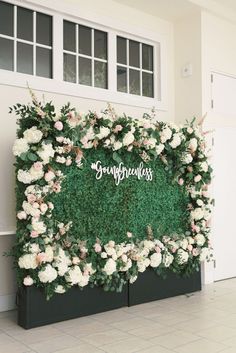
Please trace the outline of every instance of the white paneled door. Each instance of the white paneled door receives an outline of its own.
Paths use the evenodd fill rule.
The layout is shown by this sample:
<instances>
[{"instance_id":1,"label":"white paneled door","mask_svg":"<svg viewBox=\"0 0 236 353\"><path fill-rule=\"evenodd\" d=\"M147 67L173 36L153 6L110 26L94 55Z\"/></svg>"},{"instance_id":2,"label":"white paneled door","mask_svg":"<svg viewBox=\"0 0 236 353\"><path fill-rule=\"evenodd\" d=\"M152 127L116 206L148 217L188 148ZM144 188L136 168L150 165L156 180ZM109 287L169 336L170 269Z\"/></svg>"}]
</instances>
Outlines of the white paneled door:
<instances>
[{"instance_id":1,"label":"white paneled door","mask_svg":"<svg viewBox=\"0 0 236 353\"><path fill-rule=\"evenodd\" d=\"M212 76L212 114L221 115L221 120L226 122L221 124L223 126L216 129L214 135L213 158L214 177L213 182L213 189L215 201L215 206L213 215L212 230L215 264L214 280L220 280L236 276L236 79L232 77L214 73ZM235 123L231 122L235 119ZM230 124L227 123L231 120Z\"/></svg>"}]
</instances>

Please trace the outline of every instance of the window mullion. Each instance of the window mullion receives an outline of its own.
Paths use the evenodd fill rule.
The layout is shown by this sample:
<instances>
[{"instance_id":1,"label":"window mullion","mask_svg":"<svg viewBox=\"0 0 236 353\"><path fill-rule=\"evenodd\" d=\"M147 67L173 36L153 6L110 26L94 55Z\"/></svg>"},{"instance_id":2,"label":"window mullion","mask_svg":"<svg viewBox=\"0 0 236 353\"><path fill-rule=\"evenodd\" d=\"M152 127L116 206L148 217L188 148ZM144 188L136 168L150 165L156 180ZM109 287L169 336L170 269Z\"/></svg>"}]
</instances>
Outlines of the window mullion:
<instances>
[{"instance_id":1,"label":"window mullion","mask_svg":"<svg viewBox=\"0 0 236 353\"><path fill-rule=\"evenodd\" d=\"M13 56L14 54L13 63L13 71L16 72L17 70L17 40L16 42L17 34L17 6L14 6L14 17L13 28L14 34L13 32L14 38L14 43Z\"/></svg>"},{"instance_id":2,"label":"window mullion","mask_svg":"<svg viewBox=\"0 0 236 353\"><path fill-rule=\"evenodd\" d=\"M35 77L36 73L36 13L34 10L33 15L33 74Z\"/></svg>"},{"instance_id":3,"label":"window mullion","mask_svg":"<svg viewBox=\"0 0 236 353\"><path fill-rule=\"evenodd\" d=\"M139 48L140 64L140 93L141 97L143 95L142 82L142 43L139 43Z\"/></svg>"},{"instance_id":4,"label":"window mullion","mask_svg":"<svg viewBox=\"0 0 236 353\"><path fill-rule=\"evenodd\" d=\"M130 89L129 74L129 41L127 38L126 43L126 50L127 58L126 56L127 64L127 92L128 94L130 93Z\"/></svg>"},{"instance_id":5,"label":"window mullion","mask_svg":"<svg viewBox=\"0 0 236 353\"><path fill-rule=\"evenodd\" d=\"M109 31L107 35L108 41L107 39L108 58L107 56L108 62L108 89L113 92L116 92L117 88L117 73L116 54L117 50L116 41L117 40L116 35L113 31Z\"/></svg>"},{"instance_id":6,"label":"window mullion","mask_svg":"<svg viewBox=\"0 0 236 353\"><path fill-rule=\"evenodd\" d=\"M95 68L93 67L95 67L94 58L94 29L92 29L92 34L91 32L92 37L91 44L92 48L91 49L91 53L92 59L91 57L92 73L92 87L94 87L95 78L94 77Z\"/></svg>"},{"instance_id":7,"label":"window mullion","mask_svg":"<svg viewBox=\"0 0 236 353\"><path fill-rule=\"evenodd\" d=\"M79 52L79 26L80 25L76 24L76 81L77 85L79 82L79 54L78 56Z\"/></svg>"},{"instance_id":8,"label":"window mullion","mask_svg":"<svg viewBox=\"0 0 236 353\"><path fill-rule=\"evenodd\" d=\"M60 14L55 14L53 17L53 31L52 59L53 73L52 78L56 80L57 81L63 81L63 18Z\"/></svg>"}]
</instances>

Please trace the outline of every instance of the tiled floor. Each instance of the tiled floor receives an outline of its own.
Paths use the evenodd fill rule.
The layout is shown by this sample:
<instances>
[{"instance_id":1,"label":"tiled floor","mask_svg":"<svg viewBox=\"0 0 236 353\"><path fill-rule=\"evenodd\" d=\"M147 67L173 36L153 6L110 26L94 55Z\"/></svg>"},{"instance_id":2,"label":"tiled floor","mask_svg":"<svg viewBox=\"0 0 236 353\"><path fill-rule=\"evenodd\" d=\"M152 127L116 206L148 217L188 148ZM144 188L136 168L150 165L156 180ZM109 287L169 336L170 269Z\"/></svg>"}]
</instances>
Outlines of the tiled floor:
<instances>
[{"instance_id":1,"label":"tiled floor","mask_svg":"<svg viewBox=\"0 0 236 353\"><path fill-rule=\"evenodd\" d=\"M10 312L0 313L0 353L24 353L28 352L49 353L53 352L62 353L130 353L134 352L147 353L214 353L218 352L229 353L236 353L236 278L206 286L202 291L188 296L181 296L113 311L67 321L26 331L16 325L16 312Z\"/></svg>"}]
</instances>

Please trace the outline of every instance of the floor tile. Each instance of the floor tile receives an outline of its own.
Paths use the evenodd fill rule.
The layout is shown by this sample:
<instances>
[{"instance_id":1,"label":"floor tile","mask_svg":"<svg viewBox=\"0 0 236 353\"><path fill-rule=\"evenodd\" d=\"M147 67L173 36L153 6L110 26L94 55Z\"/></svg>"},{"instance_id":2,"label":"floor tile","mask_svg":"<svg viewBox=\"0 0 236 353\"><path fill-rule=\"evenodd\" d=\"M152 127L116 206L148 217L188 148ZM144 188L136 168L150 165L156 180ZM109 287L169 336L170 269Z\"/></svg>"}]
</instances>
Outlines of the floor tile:
<instances>
[{"instance_id":1,"label":"floor tile","mask_svg":"<svg viewBox=\"0 0 236 353\"><path fill-rule=\"evenodd\" d=\"M59 335L61 336L57 336L47 340L41 342L29 344L28 345L31 349L39 353L49 353L57 351L62 349L67 348L78 346L82 343L80 341L74 337L64 334Z\"/></svg>"},{"instance_id":2,"label":"floor tile","mask_svg":"<svg viewBox=\"0 0 236 353\"><path fill-rule=\"evenodd\" d=\"M151 343L145 340L140 339L136 337L134 338L132 338L115 343L106 345L100 347L100 349L108 353L131 353L139 351L149 347L152 345Z\"/></svg>"},{"instance_id":3,"label":"floor tile","mask_svg":"<svg viewBox=\"0 0 236 353\"><path fill-rule=\"evenodd\" d=\"M175 347L174 351L180 353L198 353L202 352L207 353L216 353L221 352L225 349L228 348L227 346L220 343L211 341L206 339L200 339L195 341L194 341L176 348Z\"/></svg>"},{"instance_id":4,"label":"floor tile","mask_svg":"<svg viewBox=\"0 0 236 353\"><path fill-rule=\"evenodd\" d=\"M81 340L86 342L97 347L99 347L103 345L113 343L130 338L130 335L126 333L116 329L112 330L111 330L103 332L91 334L84 337Z\"/></svg>"},{"instance_id":5,"label":"floor tile","mask_svg":"<svg viewBox=\"0 0 236 353\"><path fill-rule=\"evenodd\" d=\"M186 332L178 330L179 331L170 332L172 333L167 334L151 339L151 341L153 344L157 344L164 347L169 349L173 349L177 347L194 341L199 340L199 336Z\"/></svg>"}]
</instances>

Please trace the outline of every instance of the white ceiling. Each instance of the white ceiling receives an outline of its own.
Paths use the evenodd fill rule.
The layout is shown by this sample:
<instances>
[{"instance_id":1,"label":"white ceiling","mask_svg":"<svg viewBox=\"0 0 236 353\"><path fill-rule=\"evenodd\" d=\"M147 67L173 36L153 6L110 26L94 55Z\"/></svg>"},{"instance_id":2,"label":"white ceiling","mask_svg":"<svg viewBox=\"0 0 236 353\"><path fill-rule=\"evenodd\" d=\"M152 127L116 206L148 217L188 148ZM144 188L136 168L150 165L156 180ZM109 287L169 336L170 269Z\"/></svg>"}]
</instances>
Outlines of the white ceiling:
<instances>
[{"instance_id":1,"label":"white ceiling","mask_svg":"<svg viewBox=\"0 0 236 353\"><path fill-rule=\"evenodd\" d=\"M216 1L216 3L225 7L229 9L231 9L236 12L236 0L214 0L215 3Z\"/></svg>"}]
</instances>

